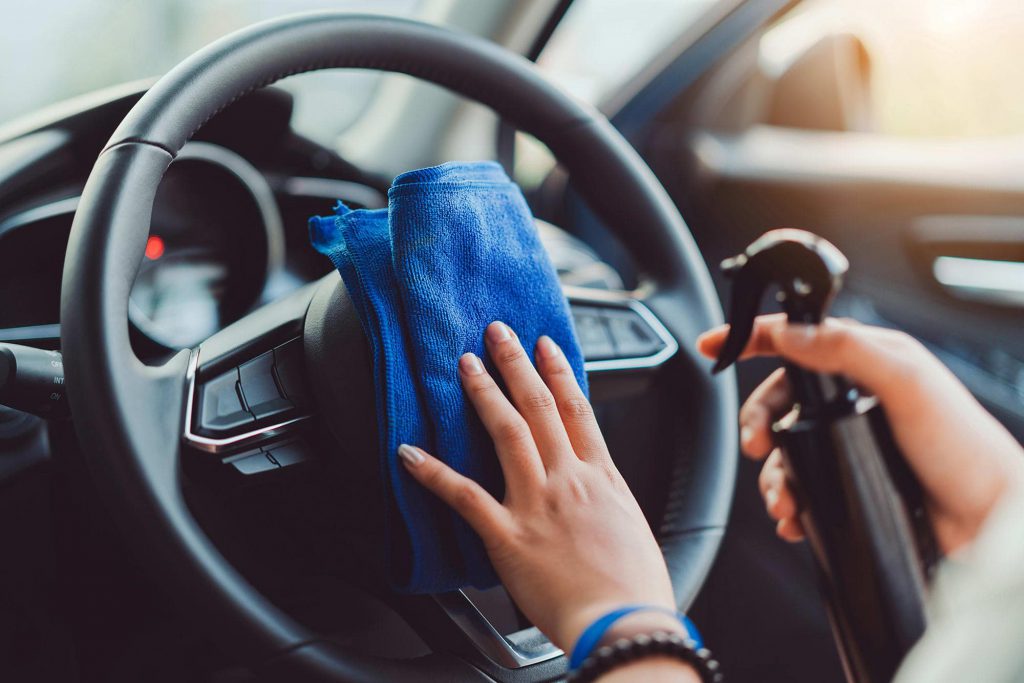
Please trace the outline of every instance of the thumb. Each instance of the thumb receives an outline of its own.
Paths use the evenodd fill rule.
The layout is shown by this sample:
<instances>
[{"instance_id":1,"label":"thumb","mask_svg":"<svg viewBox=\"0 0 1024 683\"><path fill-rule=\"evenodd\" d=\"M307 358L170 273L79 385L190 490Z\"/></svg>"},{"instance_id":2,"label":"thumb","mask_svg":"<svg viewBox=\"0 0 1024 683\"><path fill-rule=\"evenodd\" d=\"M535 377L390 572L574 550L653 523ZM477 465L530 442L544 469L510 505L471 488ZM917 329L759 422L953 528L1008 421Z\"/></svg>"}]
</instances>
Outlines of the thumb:
<instances>
[{"instance_id":1,"label":"thumb","mask_svg":"<svg viewBox=\"0 0 1024 683\"><path fill-rule=\"evenodd\" d=\"M906 371L909 359L896 349L907 344L897 340L898 333L878 328L863 326L855 322L829 318L819 325L781 324L773 326L769 331L775 351L784 358L812 371L833 374L839 374L883 399L898 390L901 376Z\"/></svg>"}]
</instances>

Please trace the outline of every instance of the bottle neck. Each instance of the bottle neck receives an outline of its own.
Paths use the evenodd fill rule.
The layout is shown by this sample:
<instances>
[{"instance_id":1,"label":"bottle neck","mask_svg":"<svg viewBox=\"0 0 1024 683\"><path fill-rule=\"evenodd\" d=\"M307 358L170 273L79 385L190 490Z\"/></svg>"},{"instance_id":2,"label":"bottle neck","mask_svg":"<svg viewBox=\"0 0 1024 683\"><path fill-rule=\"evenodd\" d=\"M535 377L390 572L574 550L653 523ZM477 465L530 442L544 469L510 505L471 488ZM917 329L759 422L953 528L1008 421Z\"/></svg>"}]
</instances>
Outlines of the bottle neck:
<instances>
[{"instance_id":1,"label":"bottle neck","mask_svg":"<svg viewBox=\"0 0 1024 683\"><path fill-rule=\"evenodd\" d=\"M785 366L793 394L794 402L799 405L801 419L811 419L817 416L843 414L853 408L859 395L846 379L840 375L834 375L812 372L788 361ZM789 322L806 325L819 325L822 320L821 314L813 311L801 310L796 301L784 301Z\"/></svg>"},{"instance_id":2,"label":"bottle neck","mask_svg":"<svg viewBox=\"0 0 1024 683\"><path fill-rule=\"evenodd\" d=\"M844 377L837 375L821 374L809 371L790 363L786 363L786 372L793 394L794 402L800 406L801 418L811 418L825 414L845 413L847 409L853 407L859 395Z\"/></svg>"}]
</instances>

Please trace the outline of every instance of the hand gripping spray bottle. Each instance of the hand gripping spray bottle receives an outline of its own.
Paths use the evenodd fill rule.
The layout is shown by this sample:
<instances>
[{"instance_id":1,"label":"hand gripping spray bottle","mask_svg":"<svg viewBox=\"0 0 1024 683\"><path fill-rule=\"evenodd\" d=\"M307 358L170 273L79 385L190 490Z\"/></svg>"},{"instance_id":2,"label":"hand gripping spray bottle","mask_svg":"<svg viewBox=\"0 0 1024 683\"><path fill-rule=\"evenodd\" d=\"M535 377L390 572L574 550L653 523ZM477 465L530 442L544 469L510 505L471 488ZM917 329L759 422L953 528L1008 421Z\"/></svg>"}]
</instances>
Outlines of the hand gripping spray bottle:
<instances>
[{"instance_id":1,"label":"hand gripping spray bottle","mask_svg":"<svg viewBox=\"0 0 1024 683\"><path fill-rule=\"evenodd\" d=\"M892 679L902 659L926 629L925 596L927 581L937 556L934 537L925 513L922 489L897 448L882 409L874 397L866 396L840 376L814 373L787 362L786 371L796 405L772 426L788 478L800 504L800 519L812 550L832 627L848 680L852 683L886 683ZM820 325L841 284L849 262L837 248L822 238L801 230L783 229L767 232L741 254L722 262L722 269L733 281L729 321L732 326L713 371L718 373L736 361L748 343L763 295L773 286L790 323Z\"/></svg>"}]
</instances>

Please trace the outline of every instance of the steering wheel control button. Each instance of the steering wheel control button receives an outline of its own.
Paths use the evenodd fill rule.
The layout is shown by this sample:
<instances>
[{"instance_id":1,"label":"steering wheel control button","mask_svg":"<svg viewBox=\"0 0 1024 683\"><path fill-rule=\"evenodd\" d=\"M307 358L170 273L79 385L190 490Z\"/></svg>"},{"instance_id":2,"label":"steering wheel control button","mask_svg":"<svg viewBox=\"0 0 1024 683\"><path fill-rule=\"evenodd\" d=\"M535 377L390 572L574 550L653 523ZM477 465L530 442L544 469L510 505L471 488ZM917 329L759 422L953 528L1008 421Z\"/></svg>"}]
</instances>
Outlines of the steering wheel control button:
<instances>
[{"instance_id":1,"label":"steering wheel control button","mask_svg":"<svg viewBox=\"0 0 1024 683\"><path fill-rule=\"evenodd\" d=\"M606 308L603 312L611 339L616 351L616 358L642 358L654 355L666 345L634 310Z\"/></svg>"},{"instance_id":2,"label":"steering wheel control button","mask_svg":"<svg viewBox=\"0 0 1024 683\"><path fill-rule=\"evenodd\" d=\"M269 351L239 366L239 371L242 393L250 411L256 420L262 421L286 413L294 408L293 403L283 395L274 378L274 351Z\"/></svg>"},{"instance_id":3,"label":"steering wheel control button","mask_svg":"<svg viewBox=\"0 0 1024 683\"><path fill-rule=\"evenodd\" d=\"M245 405L240 388L238 369L232 369L201 385L199 397L199 428L205 432L219 435L252 424L255 420Z\"/></svg>"},{"instance_id":4,"label":"steering wheel control button","mask_svg":"<svg viewBox=\"0 0 1024 683\"><path fill-rule=\"evenodd\" d=\"M303 409L309 405L309 393L305 370L304 355L301 338L296 338L275 348L273 352L274 356L274 376L283 395L290 399L296 408Z\"/></svg>"},{"instance_id":5,"label":"steering wheel control button","mask_svg":"<svg viewBox=\"0 0 1024 683\"><path fill-rule=\"evenodd\" d=\"M586 361L610 359L615 357L615 349L605 321L599 308L590 306L573 305L572 310L573 321L584 358Z\"/></svg>"},{"instance_id":6,"label":"steering wheel control button","mask_svg":"<svg viewBox=\"0 0 1024 683\"><path fill-rule=\"evenodd\" d=\"M261 450L244 453L233 456L224 460L225 464L230 464L238 473L248 476L259 474L274 470L279 469L279 465L265 452Z\"/></svg>"},{"instance_id":7,"label":"steering wheel control button","mask_svg":"<svg viewBox=\"0 0 1024 683\"><path fill-rule=\"evenodd\" d=\"M267 455L278 465L283 468L299 464L306 461L310 458L309 452L301 441L295 441L284 444L273 446Z\"/></svg>"}]
</instances>

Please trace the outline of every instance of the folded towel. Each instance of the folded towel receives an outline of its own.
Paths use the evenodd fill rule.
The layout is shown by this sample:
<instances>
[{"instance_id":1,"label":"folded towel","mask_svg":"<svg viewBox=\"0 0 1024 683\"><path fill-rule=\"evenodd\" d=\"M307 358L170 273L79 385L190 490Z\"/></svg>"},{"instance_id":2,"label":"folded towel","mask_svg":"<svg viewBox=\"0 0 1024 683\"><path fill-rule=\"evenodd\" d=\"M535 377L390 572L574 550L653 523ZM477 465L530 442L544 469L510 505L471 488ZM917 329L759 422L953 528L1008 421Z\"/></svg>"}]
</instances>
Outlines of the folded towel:
<instances>
[{"instance_id":1,"label":"folded towel","mask_svg":"<svg viewBox=\"0 0 1024 683\"><path fill-rule=\"evenodd\" d=\"M390 189L388 210L351 210L339 201L334 216L310 218L311 243L337 265L356 307L372 350L382 469L388 500L389 568L392 586L407 593L440 592L471 585L485 589L498 581L479 538L465 522L412 479L397 460L396 449L401 442L419 445L480 484L501 500L504 485L492 443L462 392L456 361L464 352L474 352L488 363L483 344L484 328L495 319L508 323L530 350L540 335L548 334L562 347L583 390L587 391L582 356L573 330L568 307L521 192L495 162L451 163L398 175Z\"/></svg>"}]
</instances>

